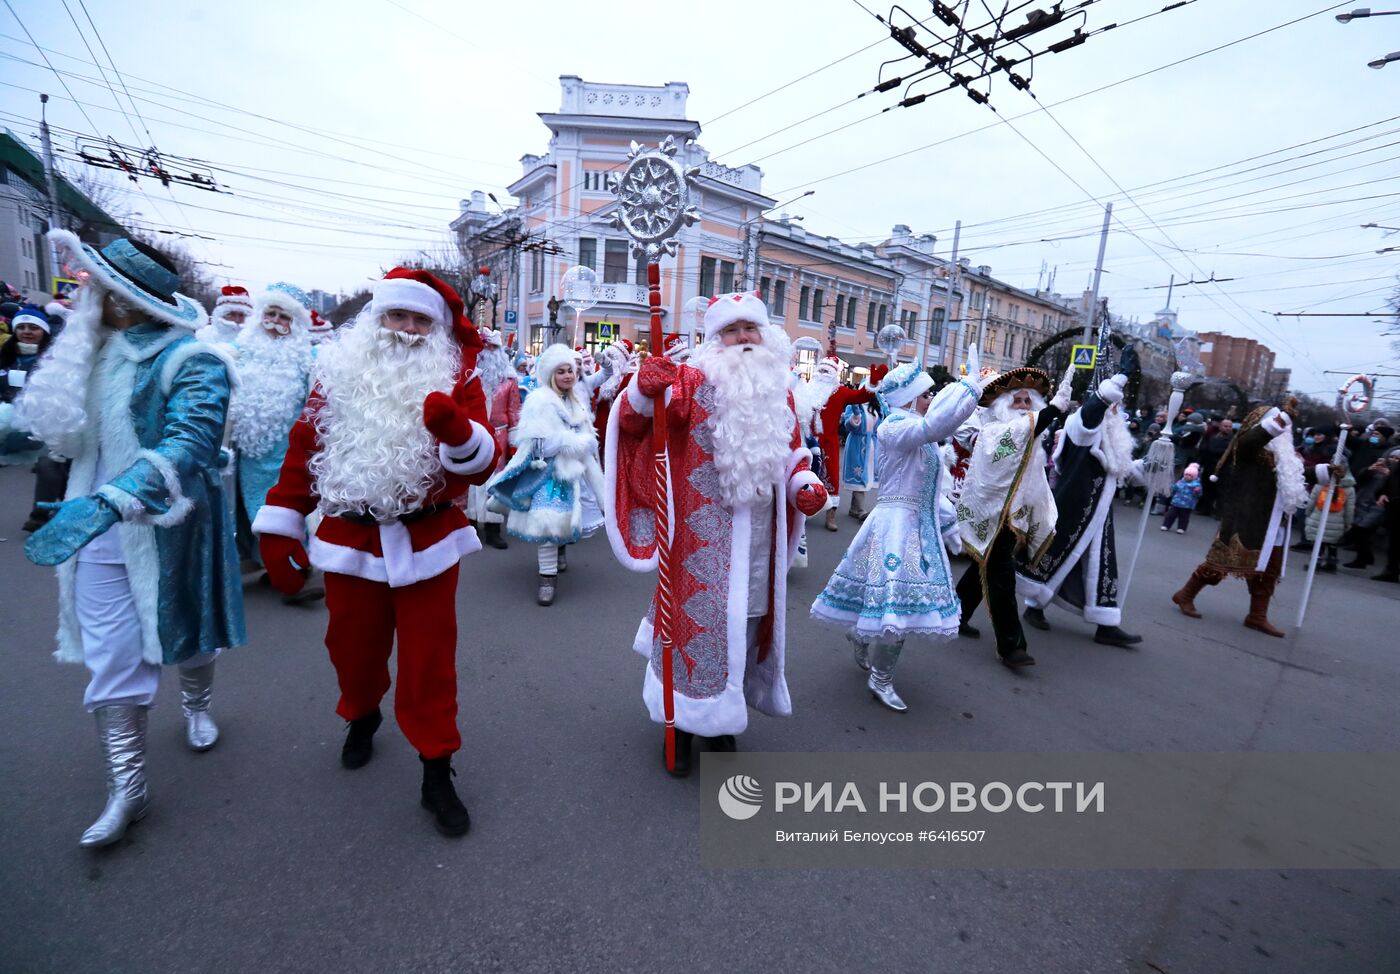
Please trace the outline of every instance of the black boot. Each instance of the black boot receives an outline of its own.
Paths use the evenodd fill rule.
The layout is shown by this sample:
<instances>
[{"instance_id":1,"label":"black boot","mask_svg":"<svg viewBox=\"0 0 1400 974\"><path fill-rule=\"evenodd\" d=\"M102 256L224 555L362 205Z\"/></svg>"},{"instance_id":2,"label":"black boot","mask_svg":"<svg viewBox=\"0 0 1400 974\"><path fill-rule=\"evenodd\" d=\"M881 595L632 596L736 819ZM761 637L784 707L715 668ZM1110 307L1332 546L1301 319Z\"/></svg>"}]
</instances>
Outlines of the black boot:
<instances>
[{"instance_id":1,"label":"black boot","mask_svg":"<svg viewBox=\"0 0 1400 974\"><path fill-rule=\"evenodd\" d=\"M1013 669L1033 665L1035 661L1025 648L1018 647L1005 654L999 654L999 659L1002 664Z\"/></svg>"},{"instance_id":2,"label":"black boot","mask_svg":"<svg viewBox=\"0 0 1400 974\"><path fill-rule=\"evenodd\" d=\"M1032 627L1044 631L1049 631L1051 627L1045 617L1042 609L1034 607L1027 607L1023 614L1023 618L1026 623Z\"/></svg>"},{"instance_id":3,"label":"black boot","mask_svg":"<svg viewBox=\"0 0 1400 974\"><path fill-rule=\"evenodd\" d=\"M373 749L373 736L382 723L382 714L377 707L373 712L350 721L341 756L341 764L348 769L358 769L367 764L372 757Z\"/></svg>"},{"instance_id":4,"label":"black boot","mask_svg":"<svg viewBox=\"0 0 1400 974\"><path fill-rule=\"evenodd\" d=\"M1142 636L1129 633L1116 626L1099 625L1094 638L1095 642L1103 644L1124 647L1135 645L1142 641Z\"/></svg>"},{"instance_id":5,"label":"black boot","mask_svg":"<svg viewBox=\"0 0 1400 974\"><path fill-rule=\"evenodd\" d=\"M423 767L423 779L421 791L421 805L433 813L437 830L443 835L456 837L467 833L471 824L468 812L454 789L451 779L455 772L452 768L450 755L432 760L419 756Z\"/></svg>"},{"instance_id":6,"label":"black boot","mask_svg":"<svg viewBox=\"0 0 1400 974\"><path fill-rule=\"evenodd\" d=\"M735 736L726 734L708 738L707 737L708 749L714 752L737 752L737 741Z\"/></svg>"},{"instance_id":7,"label":"black boot","mask_svg":"<svg viewBox=\"0 0 1400 974\"><path fill-rule=\"evenodd\" d=\"M673 769L667 768L667 772L677 777L684 777L689 775L691 771L691 755L693 735L678 728L675 731L675 764ZM665 767L665 755L664 732L663 733L663 746L662 751L663 767Z\"/></svg>"},{"instance_id":8,"label":"black boot","mask_svg":"<svg viewBox=\"0 0 1400 974\"><path fill-rule=\"evenodd\" d=\"M557 564L557 572L562 573L567 572L567 566L566 545L558 545Z\"/></svg>"},{"instance_id":9,"label":"black boot","mask_svg":"<svg viewBox=\"0 0 1400 974\"><path fill-rule=\"evenodd\" d=\"M508 549L508 545L502 534L501 525L499 522L486 522L483 527L485 545L500 550Z\"/></svg>"},{"instance_id":10,"label":"black boot","mask_svg":"<svg viewBox=\"0 0 1400 974\"><path fill-rule=\"evenodd\" d=\"M965 622L960 622L958 630L958 635L962 637L975 639L981 636L980 630Z\"/></svg>"}]
</instances>

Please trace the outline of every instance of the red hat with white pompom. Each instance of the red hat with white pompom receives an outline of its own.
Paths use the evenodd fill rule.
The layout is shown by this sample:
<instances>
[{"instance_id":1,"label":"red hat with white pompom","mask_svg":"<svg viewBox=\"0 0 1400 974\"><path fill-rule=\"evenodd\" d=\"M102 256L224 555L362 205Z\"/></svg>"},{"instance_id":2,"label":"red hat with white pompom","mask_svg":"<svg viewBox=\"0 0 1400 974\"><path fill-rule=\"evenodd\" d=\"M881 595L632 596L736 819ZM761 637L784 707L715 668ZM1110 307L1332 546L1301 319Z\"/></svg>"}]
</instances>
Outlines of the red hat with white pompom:
<instances>
[{"instance_id":1,"label":"red hat with white pompom","mask_svg":"<svg viewBox=\"0 0 1400 974\"><path fill-rule=\"evenodd\" d=\"M418 313L430 318L435 326L448 326L455 340L465 348L481 349L484 345L477 329L466 316L462 300L453 288L427 271L396 267L387 273L384 279L373 285L370 312L377 316L392 310L400 310Z\"/></svg>"},{"instance_id":2,"label":"red hat with white pompom","mask_svg":"<svg viewBox=\"0 0 1400 974\"><path fill-rule=\"evenodd\" d=\"M726 294L712 298L704 319L704 336L706 340L713 338L725 327L736 322L749 322L766 328L770 323L766 307L757 291Z\"/></svg>"}]
</instances>

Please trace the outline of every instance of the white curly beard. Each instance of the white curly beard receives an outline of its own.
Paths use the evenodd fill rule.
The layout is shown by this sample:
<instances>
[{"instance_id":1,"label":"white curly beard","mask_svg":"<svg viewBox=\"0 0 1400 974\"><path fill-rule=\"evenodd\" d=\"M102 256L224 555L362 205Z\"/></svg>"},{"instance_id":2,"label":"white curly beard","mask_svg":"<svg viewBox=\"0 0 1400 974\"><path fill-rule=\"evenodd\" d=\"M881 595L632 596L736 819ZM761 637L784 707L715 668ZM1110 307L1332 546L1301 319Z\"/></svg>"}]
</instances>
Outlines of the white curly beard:
<instances>
[{"instance_id":1,"label":"white curly beard","mask_svg":"<svg viewBox=\"0 0 1400 974\"><path fill-rule=\"evenodd\" d=\"M1286 512L1295 511L1309 501L1309 492L1305 482L1303 461L1293 447L1291 437L1285 433L1273 437L1269 442L1267 448L1273 457L1278 499L1281 509Z\"/></svg>"},{"instance_id":2,"label":"white curly beard","mask_svg":"<svg viewBox=\"0 0 1400 974\"><path fill-rule=\"evenodd\" d=\"M103 327L101 320L104 291L95 284L89 283L80 288L64 329L54 341L29 380L17 404L16 424L28 428L52 453L68 458L76 457L82 446L82 435L89 419L85 406L87 391L98 351L115 332Z\"/></svg>"},{"instance_id":3,"label":"white curly beard","mask_svg":"<svg viewBox=\"0 0 1400 974\"><path fill-rule=\"evenodd\" d=\"M478 354L476 367L488 404L492 400L501 382L515 373L510 358L501 348L487 347Z\"/></svg>"},{"instance_id":4,"label":"white curly beard","mask_svg":"<svg viewBox=\"0 0 1400 974\"><path fill-rule=\"evenodd\" d=\"M720 501L731 508L773 498L774 485L782 481L790 455L795 416L788 402L788 380L789 342L782 330L770 325L763 329L763 344L724 346L716 339L706 340L687 363L701 370L715 389L716 401L710 420L713 426L714 461L718 474Z\"/></svg>"},{"instance_id":5,"label":"white curly beard","mask_svg":"<svg viewBox=\"0 0 1400 974\"><path fill-rule=\"evenodd\" d=\"M246 326L240 333L237 345L239 384L228 407L233 444L249 457L264 457L285 448L289 432L305 403L312 358L309 338L303 330L281 338L273 337L265 328L255 324Z\"/></svg>"},{"instance_id":6,"label":"white curly beard","mask_svg":"<svg viewBox=\"0 0 1400 974\"><path fill-rule=\"evenodd\" d=\"M839 379L835 376L819 370L813 374L811 379L797 384L793 390L797 418L801 429L814 435L821 434L819 413L839 385Z\"/></svg>"},{"instance_id":7,"label":"white curly beard","mask_svg":"<svg viewBox=\"0 0 1400 974\"><path fill-rule=\"evenodd\" d=\"M442 469L435 440L423 424L423 401L431 391L451 392L461 366L461 351L446 331L435 327L423 341L410 345L381 327L376 318L367 318L320 351L315 377L325 397L315 423L321 446L309 465L323 509L328 514L367 513L379 520L389 520L420 508L442 481Z\"/></svg>"},{"instance_id":8,"label":"white curly beard","mask_svg":"<svg viewBox=\"0 0 1400 974\"><path fill-rule=\"evenodd\" d=\"M1127 427L1126 417L1116 404L1109 408L1105 415L1099 449L1105 470L1121 483L1129 474L1133 466L1133 454L1134 445Z\"/></svg>"}]
</instances>

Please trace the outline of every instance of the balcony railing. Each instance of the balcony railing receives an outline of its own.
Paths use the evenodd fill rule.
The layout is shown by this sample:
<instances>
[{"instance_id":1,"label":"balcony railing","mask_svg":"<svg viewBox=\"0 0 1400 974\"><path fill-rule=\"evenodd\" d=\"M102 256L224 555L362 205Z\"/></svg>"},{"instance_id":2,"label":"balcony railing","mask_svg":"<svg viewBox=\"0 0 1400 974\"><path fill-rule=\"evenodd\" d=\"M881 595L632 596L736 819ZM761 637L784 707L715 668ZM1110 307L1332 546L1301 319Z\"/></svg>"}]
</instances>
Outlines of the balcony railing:
<instances>
[{"instance_id":1,"label":"balcony railing","mask_svg":"<svg viewBox=\"0 0 1400 974\"><path fill-rule=\"evenodd\" d=\"M645 307L648 303L648 291L647 286L624 283L608 283L599 285L599 291L598 302L603 303L612 303L635 304Z\"/></svg>"}]
</instances>

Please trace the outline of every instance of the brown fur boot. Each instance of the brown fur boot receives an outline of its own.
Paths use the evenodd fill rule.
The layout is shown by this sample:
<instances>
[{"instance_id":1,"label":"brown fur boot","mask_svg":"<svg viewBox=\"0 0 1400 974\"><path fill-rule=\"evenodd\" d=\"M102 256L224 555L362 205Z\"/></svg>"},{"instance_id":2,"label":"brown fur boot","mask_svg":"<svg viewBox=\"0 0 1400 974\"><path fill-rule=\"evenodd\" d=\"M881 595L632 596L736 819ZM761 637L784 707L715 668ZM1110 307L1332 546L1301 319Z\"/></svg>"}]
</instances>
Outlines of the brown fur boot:
<instances>
[{"instance_id":1,"label":"brown fur boot","mask_svg":"<svg viewBox=\"0 0 1400 974\"><path fill-rule=\"evenodd\" d=\"M1182 588L1171 597L1183 614L1192 618L1202 618L1194 604L1194 599L1205 586L1218 584L1223 578L1223 572L1203 564L1198 566Z\"/></svg>"},{"instance_id":2,"label":"brown fur boot","mask_svg":"<svg viewBox=\"0 0 1400 974\"><path fill-rule=\"evenodd\" d=\"M1282 638L1286 634L1272 625L1267 618L1267 612L1277 581L1277 576L1266 574L1248 577L1247 582L1250 595L1250 610L1243 622L1244 626L1271 636Z\"/></svg>"}]
</instances>

